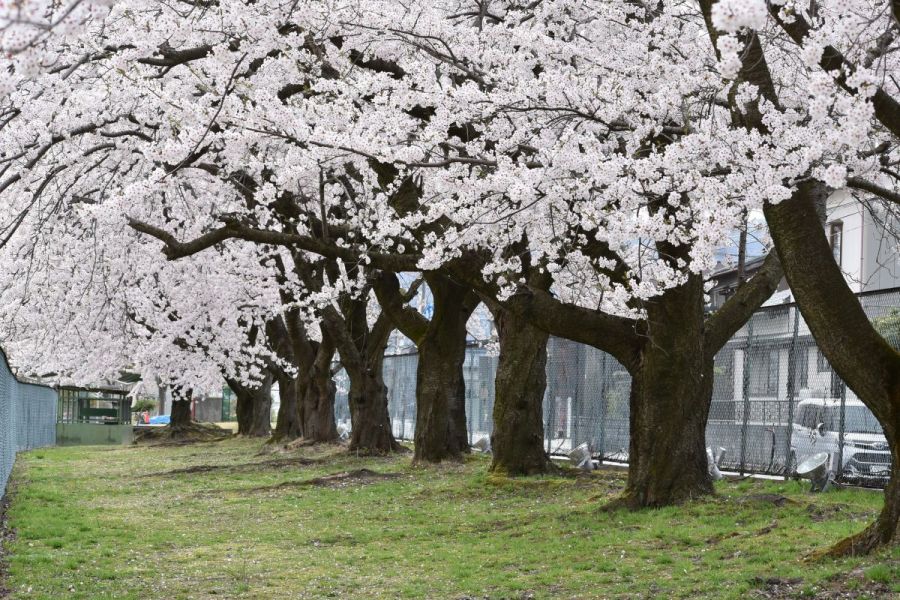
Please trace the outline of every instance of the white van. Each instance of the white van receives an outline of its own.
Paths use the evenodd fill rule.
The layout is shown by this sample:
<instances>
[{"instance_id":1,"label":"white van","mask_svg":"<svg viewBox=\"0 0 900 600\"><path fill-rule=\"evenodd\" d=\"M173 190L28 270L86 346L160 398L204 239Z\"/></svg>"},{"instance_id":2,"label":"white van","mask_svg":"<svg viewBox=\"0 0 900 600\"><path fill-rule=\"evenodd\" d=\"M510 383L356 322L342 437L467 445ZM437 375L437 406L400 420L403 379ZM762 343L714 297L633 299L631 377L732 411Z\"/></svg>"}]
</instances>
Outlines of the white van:
<instances>
[{"instance_id":1,"label":"white van","mask_svg":"<svg viewBox=\"0 0 900 600\"><path fill-rule=\"evenodd\" d=\"M844 437L841 474L843 479L858 481L887 479L890 473L891 457L888 445L882 429L875 417L861 401L849 399L845 400ZM840 400L816 398L801 400L798 405L791 433L791 454L790 473L794 472L799 461L815 453L826 452L831 455L831 470L837 475L838 469L841 405Z\"/></svg>"}]
</instances>

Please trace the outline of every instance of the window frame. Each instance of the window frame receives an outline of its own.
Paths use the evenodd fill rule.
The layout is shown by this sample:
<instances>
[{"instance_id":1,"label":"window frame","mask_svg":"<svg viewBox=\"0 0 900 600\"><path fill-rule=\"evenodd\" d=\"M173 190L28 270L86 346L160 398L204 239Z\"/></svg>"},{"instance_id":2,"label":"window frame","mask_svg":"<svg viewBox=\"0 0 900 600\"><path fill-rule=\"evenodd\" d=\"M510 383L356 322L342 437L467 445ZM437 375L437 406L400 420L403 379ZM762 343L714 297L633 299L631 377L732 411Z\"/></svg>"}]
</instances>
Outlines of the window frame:
<instances>
[{"instance_id":1,"label":"window frame","mask_svg":"<svg viewBox=\"0 0 900 600\"><path fill-rule=\"evenodd\" d=\"M828 223L829 228L828 235L829 244L834 258L838 266L842 267L843 233L843 222L839 220Z\"/></svg>"}]
</instances>

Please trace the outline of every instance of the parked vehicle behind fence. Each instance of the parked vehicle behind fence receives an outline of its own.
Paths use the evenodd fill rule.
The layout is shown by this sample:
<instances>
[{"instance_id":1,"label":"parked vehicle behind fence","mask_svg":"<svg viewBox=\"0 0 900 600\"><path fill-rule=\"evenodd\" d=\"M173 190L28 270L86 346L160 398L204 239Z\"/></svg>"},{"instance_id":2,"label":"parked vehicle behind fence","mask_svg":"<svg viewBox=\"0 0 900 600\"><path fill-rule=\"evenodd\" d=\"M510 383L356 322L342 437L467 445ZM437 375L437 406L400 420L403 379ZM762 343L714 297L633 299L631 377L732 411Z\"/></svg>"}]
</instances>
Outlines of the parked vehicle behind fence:
<instances>
[{"instance_id":1,"label":"parked vehicle behind fence","mask_svg":"<svg viewBox=\"0 0 900 600\"><path fill-rule=\"evenodd\" d=\"M811 398L799 401L796 416L791 433L791 473L807 456L826 451L831 457L831 470L843 480L861 483L881 483L889 477L891 464L890 450L882 429L876 418L860 400L847 399L844 404L843 427L841 421L841 401L837 399Z\"/></svg>"}]
</instances>

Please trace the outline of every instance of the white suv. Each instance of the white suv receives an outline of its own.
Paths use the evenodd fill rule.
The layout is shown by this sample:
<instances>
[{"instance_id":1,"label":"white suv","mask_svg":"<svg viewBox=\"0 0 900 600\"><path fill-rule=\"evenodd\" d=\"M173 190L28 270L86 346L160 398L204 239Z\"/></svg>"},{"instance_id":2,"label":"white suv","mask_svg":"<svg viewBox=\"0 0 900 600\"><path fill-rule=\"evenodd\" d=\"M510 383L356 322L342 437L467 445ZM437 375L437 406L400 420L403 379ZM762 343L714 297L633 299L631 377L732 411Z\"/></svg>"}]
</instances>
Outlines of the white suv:
<instances>
[{"instance_id":1,"label":"white suv","mask_svg":"<svg viewBox=\"0 0 900 600\"><path fill-rule=\"evenodd\" d=\"M790 473L794 472L797 464L810 455L824 451L831 455L830 469L838 475L837 458L842 455L841 477L846 480L867 481L886 480L890 475L891 459L889 447L880 425L868 408L858 400L845 400L843 453L839 448L841 409L840 400L818 398L799 401L791 434L791 454Z\"/></svg>"}]
</instances>

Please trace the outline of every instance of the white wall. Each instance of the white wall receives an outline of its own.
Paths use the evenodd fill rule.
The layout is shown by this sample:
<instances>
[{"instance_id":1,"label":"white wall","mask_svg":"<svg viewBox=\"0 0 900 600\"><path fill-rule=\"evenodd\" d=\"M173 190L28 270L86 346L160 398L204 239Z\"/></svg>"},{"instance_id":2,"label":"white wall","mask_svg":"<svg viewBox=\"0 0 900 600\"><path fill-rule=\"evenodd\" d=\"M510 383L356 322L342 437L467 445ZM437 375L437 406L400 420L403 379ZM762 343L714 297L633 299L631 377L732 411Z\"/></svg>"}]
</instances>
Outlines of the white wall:
<instances>
[{"instance_id":1,"label":"white wall","mask_svg":"<svg viewBox=\"0 0 900 600\"><path fill-rule=\"evenodd\" d=\"M900 286L900 244L893 233L900 230L900 224L897 219L885 214L872 215L869 209L847 190L838 190L828 199L826 233L830 230L830 223L837 221L843 221L843 237L841 265L851 289L856 292L884 289Z\"/></svg>"}]
</instances>

